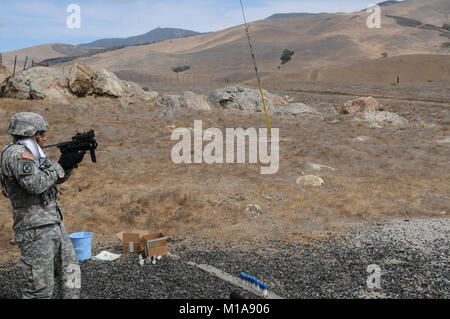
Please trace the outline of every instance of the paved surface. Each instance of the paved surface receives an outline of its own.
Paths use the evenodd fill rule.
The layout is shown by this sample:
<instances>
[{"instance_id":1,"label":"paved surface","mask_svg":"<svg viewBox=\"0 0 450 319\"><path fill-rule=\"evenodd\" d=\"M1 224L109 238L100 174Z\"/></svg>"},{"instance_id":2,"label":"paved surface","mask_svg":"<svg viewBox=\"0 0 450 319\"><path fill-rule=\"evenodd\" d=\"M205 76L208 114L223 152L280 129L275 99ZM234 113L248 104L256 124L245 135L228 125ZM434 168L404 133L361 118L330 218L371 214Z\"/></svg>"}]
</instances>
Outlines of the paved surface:
<instances>
[{"instance_id":1,"label":"paved surface","mask_svg":"<svg viewBox=\"0 0 450 319\"><path fill-rule=\"evenodd\" d=\"M114 262L84 261L81 265L82 272L83 298L145 298L228 299L231 292L236 291L248 298L259 298L193 265L188 265L187 261L211 265L231 275L237 276L242 271L268 283L271 291L284 298L450 298L450 219L396 221L388 224L367 226L356 230L342 238L326 240L313 245L298 245L273 241L259 243L250 250L231 250L212 245L207 246L193 242L170 242L169 249L174 256L165 257L155 265L147 264L139 267L137 254L123 254L122 258ZM21 279L20 266L16 263L11 262L0 266L0 298L20 298ZM377 264L381 270L380 281L381 289L370 290L367 286L367 266ZM112 252L120 247L110 247Z\"/></svg>"}]
</instances>

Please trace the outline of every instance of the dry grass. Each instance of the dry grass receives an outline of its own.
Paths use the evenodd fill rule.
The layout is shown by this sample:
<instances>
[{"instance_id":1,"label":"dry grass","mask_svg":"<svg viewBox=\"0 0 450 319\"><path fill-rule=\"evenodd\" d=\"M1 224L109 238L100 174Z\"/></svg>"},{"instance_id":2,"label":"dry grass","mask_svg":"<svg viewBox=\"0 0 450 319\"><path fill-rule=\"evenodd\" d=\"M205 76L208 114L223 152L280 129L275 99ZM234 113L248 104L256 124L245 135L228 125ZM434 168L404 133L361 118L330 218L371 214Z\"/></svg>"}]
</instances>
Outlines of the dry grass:
<instances>
[{"instance_id":1,"label":"dry grass","mask_svg":"<svg viewBox=\"0 0 450 319\"><path fill-rule=\"evenodd\" d=\"M96 239L114 240L114 234L122 230L136 228L162 232L174 238L214 239L230 245L264 239L270 239L300 242L335 233L369 222L403 218L405 212L410 218L429 217L442 217L441 212L450 208L449 145L435 142L449 135L449 107L441 104L381 99L388 110L404 115L411 121L420 118L432 126L427 128L411 125L406 128L387 127L383 129L372 129L368 125L353 120L353 116L335 115L320 117L297 117L271 116L271 126L280 128L280 170L276 175L268 176L260 175L259 165L241 164L209 165L205 164L181 165L172 164L170 152L175 142L170 141L171 127L193 127L194 120L203 119L203 128L214 127L222 129L229 127L266 127L264 114L244 114L215 111L208 112L178 111L171 116L159 117L160 111L151 103L140 103L129 109L122 109L118 100L85 98L74 100L72 106L52 105L39 101L0 100L4 114L0 129L0 142L5 145L9 139L6 133L7 121L12 114L23 110L41 112L50 122L49 143L67 140L77 131L95 129L99 145L96 164L91 163L88 155L69 181L60 187L62 192L61 203L65 210L65 222L69 232L88 231L95 233ZM0 203L0 250L13 253L18 251L7 244L13 235L9 200L3 199ZM352 97L312 94L291 91L290 95L298 102L306 102L324 112L328 103L339 103ZM315 174L326 180L323 187L307 187L296 184L296 177L303 174ZM249 203L262 206L262 215L255 217L245 211ZM311 163L329 166L336 170L326 168L316 171L311 167ZM56 160L59 156L57 150L50 150L49 155ZM86 103L87 109L76 108L77 103ZM357 140L358 135L368 137L364 142ZM410 94L418 94L415 87Z\"/></svg>"}]
</instances>

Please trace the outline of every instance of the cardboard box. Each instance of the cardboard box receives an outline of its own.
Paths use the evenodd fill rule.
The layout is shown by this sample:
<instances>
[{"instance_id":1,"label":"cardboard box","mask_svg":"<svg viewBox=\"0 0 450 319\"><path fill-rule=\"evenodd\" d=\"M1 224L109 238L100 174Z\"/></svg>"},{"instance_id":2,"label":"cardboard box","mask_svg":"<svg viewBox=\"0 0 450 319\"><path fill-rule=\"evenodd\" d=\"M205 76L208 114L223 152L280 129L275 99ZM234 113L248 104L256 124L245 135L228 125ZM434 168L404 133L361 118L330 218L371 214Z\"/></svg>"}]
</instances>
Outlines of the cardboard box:
<instances>
[{"instance_id":1,"label":"cardboard box","mask_svg":"<svg viewBox=\"0 0 450 319\"><path fill-rule=\"evenodd\" d=\"M122 241L122 247L124 252L140 252L144 251L144 248L142 244L142 238L145 234L146 235L150 233L148 231L138 230L134 230L130 231L123 231L115 235Z\"/></svg>"},{"instance_id":2,"label":"cardboard box","mask_svg":"<svg viewBox=\"0 0 450 319\"><path fill-rule=\"evenodd\" d=\"M122 247L124 252L145 252L146 257L150 256L159 255L163 256L168 255L167 241L169 237L164 236L162 233L152 233L148 231L138 230L134 230L130 231L123 231L115 235L122 241Z\"/></svg>"},{"instance_id":3,"label":"cardboard box","mask_svg":"<svg viewBox=\"0 0 450 319\"><path fill-rule=\"evenodd\" d=\"M145 255L146 257L150 257L155 255L157 256L159 255L164 256L168 255L167 240L169 237L164 236L162 233L156 233L152 234L144 235L142 239L142 245L144 248Z\"/></svg>"}]
</instances>

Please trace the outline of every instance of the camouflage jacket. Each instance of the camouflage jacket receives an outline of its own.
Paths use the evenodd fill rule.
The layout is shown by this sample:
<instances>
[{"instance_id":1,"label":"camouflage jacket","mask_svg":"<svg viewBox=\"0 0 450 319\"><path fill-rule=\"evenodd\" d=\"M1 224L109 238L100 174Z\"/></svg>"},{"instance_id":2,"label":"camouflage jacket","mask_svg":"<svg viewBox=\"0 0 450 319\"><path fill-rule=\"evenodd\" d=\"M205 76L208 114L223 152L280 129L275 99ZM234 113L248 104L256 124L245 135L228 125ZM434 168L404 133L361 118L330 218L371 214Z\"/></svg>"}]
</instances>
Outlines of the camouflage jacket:
<instances>
[{"instance_id":1,"label":"camouflage jacket","mask_svg":"<svg viewBox=\"0 0 450 319\"><path fill-rule=\"evenodd\" d=\"M12 204L14 221L13 228L16 231L37 227L50 224L59 223L62 219L63 210L58 203L56 185L65 182L69 177L71 171L64 171L59 163L51 161L48 157L43 166L39 169L35 162L32 154L24 145L16 144L5 147L3 154L1 165L2 183Z\"/></svg>"}]
</instances>

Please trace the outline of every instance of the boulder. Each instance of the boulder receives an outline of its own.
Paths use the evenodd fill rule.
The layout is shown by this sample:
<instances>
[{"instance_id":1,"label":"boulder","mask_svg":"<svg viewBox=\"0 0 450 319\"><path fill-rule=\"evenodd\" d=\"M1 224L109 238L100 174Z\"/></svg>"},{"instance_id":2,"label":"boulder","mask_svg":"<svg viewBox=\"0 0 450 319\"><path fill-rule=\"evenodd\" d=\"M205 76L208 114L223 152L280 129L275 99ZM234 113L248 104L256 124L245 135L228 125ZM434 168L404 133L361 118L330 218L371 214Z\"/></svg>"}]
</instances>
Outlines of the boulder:
<instances>
[{"instance_id":1,"label":"boulder","mask_svg":"<svg viewBox=\"0 0 450 319\"><path fill-rule=\"evenodd\" d=\"M76 95L81 97L92 94L94 91L94 87L93 83L94 73L90 67L86 64L81 62L76 62L72 68L70 73L69 82L69 87L72 92Z\"/></svg>"},{"instance_id":2,"label":"boulder","mask_svg":"<svg viewBox=\"0 0 450 319\"><path fill-rule=\"evenodd\" d=\"M148 101L151 100L156 99L158 96L159 95L158 92L154 91L145 91L144 94L144 100Z\"/></svg>"},{"instance_id":3,"label":"boulder","mask_svg":"<svg viewBox=\"0 0 450 319\"><path fill-rule=\"evenodd\" d=\"M102 70L94 73L93 82L94 89L94 93L101 96L107 96L116 98L121 97L125 95L125 90L123 82L113 73L106 70L107 69L102 69Z\"/></svg>"},{"instance_id":4,"label":"boulder","mask_svg":"<svg viewBox=\"0 0 450 319\"><path fill-rule=\"evenodd\" d=\"M183 96L182 98L184 103L184 107L191 109L202 110L211 110L210 106L206 100L202 97L197 95L194 93L190 91L185 91Z\"/></svg>"},{"instance_id":5,"label":"boulder","mask_svg":"<svg viewBox=\"0 0 450 319\"><path fill-rule=\"evenodd\" d=\"M9 79L12 75L12 74L4 65L0 64L0 95L1 97L3 93L6 88Z\"/></svg>"},{"instance_id":6,"label":"boulder","mask_svg":"<svg viewBox=\"0 0 450 319\"><path fill-rule=\"evenodd\" d=\"M190 91L185 91L183 96L175 95L166 95L164 94L161 98L160 104L166 107L175 108L186 108L198 110L210 110L210 107L208 103L204 98L197 95Z\"/></svg>"},{"instance_id":7,"label":"boulder","mask_svg":"<svg viewBox=\"0 0 450 319\"><path fill-rule=\"evenodd\" d=\"M226 88L215 89L212 94L207 99L209 103L218 108L233 109L249 112L264 112L264 107L259 89L255 89L236 87L230 87ZM289 104L281 97L270 93L264 90L263 91L267 108L269 112L273 112L273 109L277 106L285 106Z\"/></svg>"},{"instance_id":8,"label":"boulder","mask_svg":"<svg viewBox=\"0 0 450 319\"><path fill-rule=\"evenodd\" d=\"M128 81L122 81L124 89L126 93L132 96L144 98L146 92L144 91L140 85L134 82Z\"/></svg>"},{"instance_id":9,"label":"boulder","mask_svg":"<svg viewBox=\"0 0 450 319\"><path fill-rule=\"evenodd\" d=\"M271 113L278 114L278 115L283 114L288 114L298 116L296 115L307 114L322 115L317 110L305 104L299 103L293 103L295 104L290 104L287 106L283 106L272 109L271 108Z\"/></svg>"},{"instance_id":10,"label":"boulder","mask_svg":"<svg viewBox=\"0 0 450 319\"><path fill-rule=\"evenodd\" d=\"M342 108L341 111L342 114L353 114L359 112L378 111L382 111L384 108L381 104L372 97L362 97L360 98L346 102Z\"/></svg>"},{"instance_id":11,"label":"boulder","mask_svg":"<svg viewBox=\"0 0 450 319\"><path fill-rule=\"evenodd\" d=\"M56 102L67 104L66 97L71 95L69 89L68 78L62 73L56 69L49 67L34 67L24 71L16 77L9 81L4 96L9 97L23 99L40 99L47 98Z\"/></svg>"},{"instance_id":12,"label":"boulder","mask_svg":"<svg viewBox=\"0 0 450 319\"><path fill-rule=\"evenodd\" d=\"M391 124L397 126L407 125L408 124L408 120L394 113L382 111L371 111L369 112L365 112L364 115L366 120L370 123L377 124L377 125L384 124Z\"/></svg>"}]
</instances>

